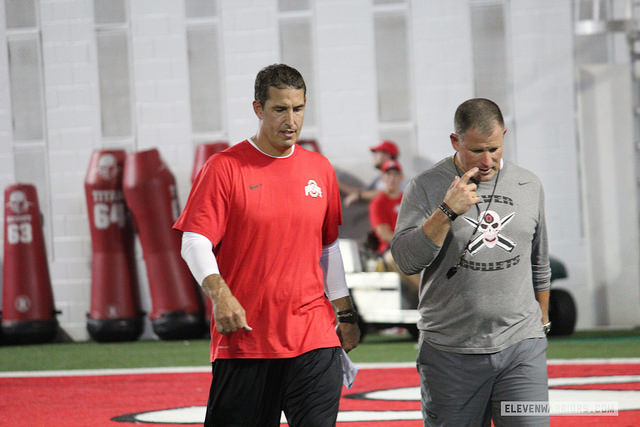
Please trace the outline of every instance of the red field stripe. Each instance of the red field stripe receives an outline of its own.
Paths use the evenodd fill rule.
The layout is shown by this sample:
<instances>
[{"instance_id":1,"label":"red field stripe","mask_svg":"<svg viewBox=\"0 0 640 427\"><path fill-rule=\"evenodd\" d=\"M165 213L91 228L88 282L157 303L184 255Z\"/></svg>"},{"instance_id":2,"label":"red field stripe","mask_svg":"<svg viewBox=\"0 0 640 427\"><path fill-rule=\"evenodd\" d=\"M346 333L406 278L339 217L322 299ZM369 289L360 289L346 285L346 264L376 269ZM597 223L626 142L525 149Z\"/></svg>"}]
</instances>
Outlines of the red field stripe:
<instances>
[{"instance_id":1,"label":"red field stripe","mask_svg":"<svg viewBox=\"0 0 640 427\"><path fill-rule=\"evenodd\" d=\"M132 425L111 421L112 417L128 413L151 411L183 406L206 405L210 381L210 373L197 373L193 374L153 374L102 376L26 378L0 378L0 425L9 427L58 426L62 427L87 426L119 426Z\"/></svg>"},{"instance_id":2,"label":"red field stripe","mask_svg":"<svg viewBox=\"0 0 640 427\"><path fill-rule=\"evenodd\" d=\"M117 422L112 419L126 415L193 407L203 407L206 403L210 380L210 372L184 372L180 373L159 373L108 375L61 376L41 377L0 377L0 426L62 426L66 427L85 426L134 426L132 422ZM351 390L344 390L340 406L341 411L369 411L379 411L416 414L420 409L419 394L416 389L419 385L419 377L414 366L388 369L361 369ZM601 377L615 375L640 375L640 363L590 364L549 365L549 378ZM552 416L551 426L627 426L640 425L640 410L620 411L618 417L586 416ZM560 385L558 389L597 390L625 390L635 394L639 389L638 382L616 383L612 382L605 384L580 384L568 386ZM341 422L338 427L415 427L423 425L420 420L389 421ZM404 399L390 401L363 399L365 393L392 389L406 389L416 393ZM194 424L173 424L147 423L142 426L193 426ZM373 412L373 417L378 416L381 412Z\"/></svg>"}]
</instances>

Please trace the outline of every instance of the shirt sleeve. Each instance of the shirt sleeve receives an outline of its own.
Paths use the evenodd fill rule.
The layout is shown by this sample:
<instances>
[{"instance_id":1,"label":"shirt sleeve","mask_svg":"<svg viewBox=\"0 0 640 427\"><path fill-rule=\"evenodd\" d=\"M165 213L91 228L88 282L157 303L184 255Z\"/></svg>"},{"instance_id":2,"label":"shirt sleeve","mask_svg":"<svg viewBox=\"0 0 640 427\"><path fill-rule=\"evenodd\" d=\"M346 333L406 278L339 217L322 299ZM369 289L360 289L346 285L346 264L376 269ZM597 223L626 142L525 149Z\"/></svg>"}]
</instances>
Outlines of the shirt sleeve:
<instances>
[{"instance_id":1,"label":"shirt sleeve","mask_svg":"<svg viewBox=\"0 0 640 427\"><path fill-rule=\"evenodd\" d=\"M532 270L532 277L534 289L537 292L546 290L550 288L550 282L551 272L548 251L548 243L546 225L544 191L540 183L539 198L539 211L538 224L532 240L531 262Z\"/></svg>"},{"instance_id":2,"label":"shirt sleeve","mask_svg":"<svg viewBox=\"0 0 640 427\"><path fill-rule=\"evenodd\" d=\"M326 196L328 201L327 204L327 210L323 225L323 237L322 242L323 246L328 246L337 240L339 235L339 227L342 223L342 213L341 200L336 177L335 172L329 162L325 159L327 163L328 170L327 175L327 187Z\"/></svg>"},{"instance_id":3,"label":"shirt sleeve","mask_svg":"<svg viewBox=\"0 0 640 427\"><path fill-rule=\"evenodd\" d=\"M185 232L192 232L200 234L207 238L215 247L223 238L229 211L229 196L232 183L230 172L230 167L223 157L214 154L205 164L194 182L183 211L172 228Z\"/></svg>"},{"instance_id":4,"label":"shirt sleeve","mask_svg":"<svg viewBox=\"0 0 640 427\"><path fill-rule=\"evenodd\" d=\"M430 240L423 232L422 225L427 218L432 213L429 208L428 199L424 190L414 177L410 182L403 196L394 234L391 244L391 251L394 259L399 267L405 274L410 275L419 273L433 262L439 254L441 247Z\"/></svg>"}]
</instances>

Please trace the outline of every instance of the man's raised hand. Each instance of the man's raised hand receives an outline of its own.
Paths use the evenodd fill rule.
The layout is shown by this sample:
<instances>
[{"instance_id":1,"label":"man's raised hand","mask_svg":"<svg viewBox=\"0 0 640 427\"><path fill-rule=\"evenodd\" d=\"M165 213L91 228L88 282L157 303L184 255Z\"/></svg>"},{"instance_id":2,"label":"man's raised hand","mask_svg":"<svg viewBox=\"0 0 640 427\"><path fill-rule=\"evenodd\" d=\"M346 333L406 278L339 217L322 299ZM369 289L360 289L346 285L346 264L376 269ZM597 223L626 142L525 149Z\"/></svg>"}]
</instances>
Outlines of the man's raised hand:
<instances>
[{"instance_id":1,"label":"man's raised hand","mask_svg":"<svg viewBox=\"0 0 640 427\"><path fill-rule=\"evenodd\" d=\"M480 202L481 198L477 194L477 185L474 183L469 183L469 180L478 173L479 168L475 167L469 170L460 177L456 176L445 194L444 201L456 214L460 215L465 213L474 205Z\"/></svg>"}]
</instances>

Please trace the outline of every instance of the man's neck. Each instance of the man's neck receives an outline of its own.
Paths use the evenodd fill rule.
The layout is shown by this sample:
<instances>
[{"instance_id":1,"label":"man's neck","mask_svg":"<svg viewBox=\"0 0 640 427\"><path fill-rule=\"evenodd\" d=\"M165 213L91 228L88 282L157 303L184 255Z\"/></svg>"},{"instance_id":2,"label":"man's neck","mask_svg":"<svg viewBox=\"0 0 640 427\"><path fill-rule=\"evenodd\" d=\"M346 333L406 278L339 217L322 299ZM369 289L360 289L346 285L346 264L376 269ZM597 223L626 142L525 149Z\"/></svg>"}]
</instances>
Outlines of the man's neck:
<instances>
[{"instance_id":1,"label":"man's neck","mask_svg":"<svg viewBox=\"0 0 640 427\"><path fill-rule=\"evenodd\" d=\"M394 189L396 190L385 190L385 194L386 193L388 197L393 199L398 197L401 195L401 191L398 189Z\"/></svg>"},{"instance_id":2,"label":"man's neck","mask_svg":"<svg viewBox=\"0 0 640 427\"><path fill-rule=\"evenodd\" d=\"M259 133L250 138L250 140L257 149L263 153L271 157L287 157L292 154L293 150L293 146L285 148L283 152L270 144L265 144L263 139L259 138Z\"/></svg>"}]
</instances>

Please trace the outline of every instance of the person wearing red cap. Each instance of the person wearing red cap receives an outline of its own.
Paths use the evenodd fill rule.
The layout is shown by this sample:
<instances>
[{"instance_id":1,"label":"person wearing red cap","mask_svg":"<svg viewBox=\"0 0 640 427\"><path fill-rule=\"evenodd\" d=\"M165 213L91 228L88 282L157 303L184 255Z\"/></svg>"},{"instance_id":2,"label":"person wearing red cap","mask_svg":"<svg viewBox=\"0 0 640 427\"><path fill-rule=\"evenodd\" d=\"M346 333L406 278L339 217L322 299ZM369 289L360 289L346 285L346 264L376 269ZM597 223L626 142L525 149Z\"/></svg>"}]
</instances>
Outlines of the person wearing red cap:
<instances>
[{"instance_id":1,"label":"person wearing red cap","mask_svg":"<svg viewBox=\"0 0 640 427\"><path fill-rule=\"evenodd\" d=\"M385 186L384 190L377 195L371 202L369 206L369 216L371 227L378 239L379 244L377 250L378 254L383 257L384 262L389 269L400 273L404 281L410 285L411 291L417 295L420 280L419 275L406 276L396 265L389 248L394 232L403 194L401 188L403 178L402 167L398 161L393 159L389 159L382 163L380 168L382 172L381 179Z\"/></svg>"},{"instance_id":2,"label":"person wearing red cap","mask_svg":"<svg viewBox=\"0 0 640 427\"><path fill-rule=\"evenodd\" d=\"M386 186L379 175L366 188L361 188L344 183L339 181L339 186L341 191L347 194L344 200L344 205L348 206L357 201L369 201L373 199L383 191ZM373 153L374 167L379 170L385 162L389 160L396 160L399 155L399 150L397 146L393 141L385 140L369 149Z\"/></svg>"},{"instance_id":3,"label":"person wearing red cap","mask_svg":"<svg viewBox=\"0 0 640 427\"><path fill-rule=\"evenodd\" d=\"M397 145L391 141L385 140L378 145L370 148L371 152L378 155L374 155L375 167L380 168L385 161L390 160L396 160L399 154L399 151Z\"/></svg>"}]
</instances>

